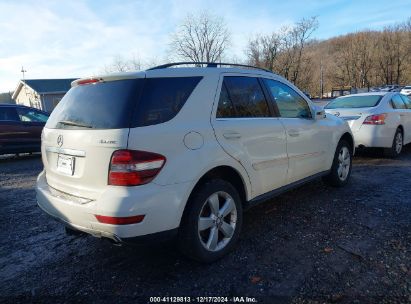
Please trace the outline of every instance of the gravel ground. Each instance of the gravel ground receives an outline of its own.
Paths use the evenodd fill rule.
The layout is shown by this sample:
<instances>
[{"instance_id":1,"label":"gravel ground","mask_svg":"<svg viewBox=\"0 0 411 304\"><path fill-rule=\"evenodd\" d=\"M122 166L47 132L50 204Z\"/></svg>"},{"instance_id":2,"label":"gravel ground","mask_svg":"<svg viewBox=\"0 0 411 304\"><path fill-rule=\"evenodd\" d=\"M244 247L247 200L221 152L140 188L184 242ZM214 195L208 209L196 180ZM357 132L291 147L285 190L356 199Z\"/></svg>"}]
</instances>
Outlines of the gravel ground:
<instances>
[{"instance_id":1,"label":"gravel ground","mask_svg":"<svg viewBox=\"0 0 411 304\"><path fill-rule=\"evenodd\" d=\"M320 181L313 182L256 207L246 213L242 237L235 251L225 258L211 265L202 265L182 257L172 244L132 247L118 247L96 238L66 236L63 227L43 213L36 205L34 187L36 176L43 168L39 155L16 158L1 157L0 165L0 302L79 302L84 301L114 303L123 302L148 303L150 296L211 296L220 297L247 296L264 303L411 303L411 147L407 147L401 157L395 160L383 159L379 151L362 153L355 158L352 179L345 188L337 189L328 187Z\"/></svg>"}]
</instances>

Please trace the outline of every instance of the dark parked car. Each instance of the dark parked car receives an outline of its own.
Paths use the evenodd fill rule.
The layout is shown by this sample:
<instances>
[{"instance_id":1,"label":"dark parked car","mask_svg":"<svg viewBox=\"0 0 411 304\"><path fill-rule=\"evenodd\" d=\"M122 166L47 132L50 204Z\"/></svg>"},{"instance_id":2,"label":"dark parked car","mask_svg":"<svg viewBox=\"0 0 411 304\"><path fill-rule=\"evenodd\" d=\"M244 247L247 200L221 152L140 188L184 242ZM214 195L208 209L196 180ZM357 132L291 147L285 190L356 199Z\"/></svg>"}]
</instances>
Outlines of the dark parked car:
<instances>
[{"instance_id":1,"label":"dark parked car","mask_svg":"<svg viewBox=\"0 0 411 304\"><path fill-rule=\"evenodd\" d=\"M39 152L41 144L41 132L49 116L49 114L40 110L24 106L18 105L5 104L0 106L0 154L8 154L34 152Z\"/></svg>"}]
</instances>

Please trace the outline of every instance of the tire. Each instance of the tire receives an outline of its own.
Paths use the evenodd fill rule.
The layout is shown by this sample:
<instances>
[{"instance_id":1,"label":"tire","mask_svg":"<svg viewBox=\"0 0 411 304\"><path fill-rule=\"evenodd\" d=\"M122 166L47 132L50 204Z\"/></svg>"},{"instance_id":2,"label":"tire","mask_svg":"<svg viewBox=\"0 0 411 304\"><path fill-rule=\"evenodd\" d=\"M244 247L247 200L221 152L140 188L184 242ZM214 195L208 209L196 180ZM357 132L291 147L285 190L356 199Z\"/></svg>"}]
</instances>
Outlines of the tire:
<instances>
[{"instance_id":1,"label":"tire","mask_svg":"<svg viewBox=\"0 0 411 304\"><path fill-rule=\"evenodd\" d=\"M399 128L398 127L394 136L392 146L389 148L384 149L384 154L385 156L390 158L394 158L398 157L401 153L403 146L403 134L401 129Z\"/></svg>"},{"instance_id":2,"label":"tire","mask_svg":"<svg viewBox=\"0 0 411 304\"><path fill-rule=\"evenodd\" d=\"M336 187L340 187L345 186L348 182L351 174L352 166L352 148L350 144L344 140L340 140L335 153L332 166L329 174L323 178L324 182L332 186Z\"/></svg>"},{"instance_id":3,"label":"tire","mask_svg":"<svg viewBox=\"0 0 411 304\"><path fill-rule=\"evenodd\" d=\"M221 258L232 250L238 240L240 234L242 223L242 204L241 199L235 187L226 181L218 179L213 179L200 186L192 195L185 210L180 227L178 240L180 250L188 257L204 263L210 263Z\"/></svg>"}]
</instances>

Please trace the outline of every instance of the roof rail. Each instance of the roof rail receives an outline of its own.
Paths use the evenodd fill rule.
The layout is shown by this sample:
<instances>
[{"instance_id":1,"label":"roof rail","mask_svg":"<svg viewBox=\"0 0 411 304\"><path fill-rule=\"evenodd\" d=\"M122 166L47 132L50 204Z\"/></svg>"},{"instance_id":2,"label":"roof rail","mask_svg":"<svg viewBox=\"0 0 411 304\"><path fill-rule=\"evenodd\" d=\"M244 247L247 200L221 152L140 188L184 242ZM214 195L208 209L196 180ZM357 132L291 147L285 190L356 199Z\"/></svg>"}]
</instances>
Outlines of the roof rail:
<instances>
[{"instance_id":1,"label":"roof rail","mask_svg":"<svg viewBox=\"0 0 411 304\"><path fill-rule=\"evenodd\" d=\"M228 66L241 67L245 67L253 69L261 70L266 72L273 73L273 72L267 69L262 68L254 66L248 65L231 63L211 62L178 62L174 63L169 63L153 67L148 69L149 70L154 70L167 68L175 66L186 65L195 65L198 67L202 67L202 65L206 65L206 67L210 67L214 68L220 66Z\"/></svg>"}]
</instances>

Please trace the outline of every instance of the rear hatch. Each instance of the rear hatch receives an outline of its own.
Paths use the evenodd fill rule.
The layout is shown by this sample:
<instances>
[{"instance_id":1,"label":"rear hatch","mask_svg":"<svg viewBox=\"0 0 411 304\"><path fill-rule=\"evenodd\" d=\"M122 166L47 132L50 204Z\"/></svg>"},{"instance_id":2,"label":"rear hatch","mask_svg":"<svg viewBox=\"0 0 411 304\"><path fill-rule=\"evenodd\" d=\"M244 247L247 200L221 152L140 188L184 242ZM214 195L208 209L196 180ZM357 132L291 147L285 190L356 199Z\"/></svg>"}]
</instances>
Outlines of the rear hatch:
<instances>
[{"instance_id":1,"label":"rear hatch","mask_svg":"<svg viewBox=\"0 0 411 304\"><path fill-rule=\"evenodd\" d=\"M137 98L141 92L145 74L141 73L131 79L105 79L99 78L77 81L53 111L43 131L42 138L42 154L46 175L47 183L53 188L65 193L90 199L96 199L108 186L108 173L111 156L115 150L127 148L129 129Z\"/></svg>"}]
</instances>

